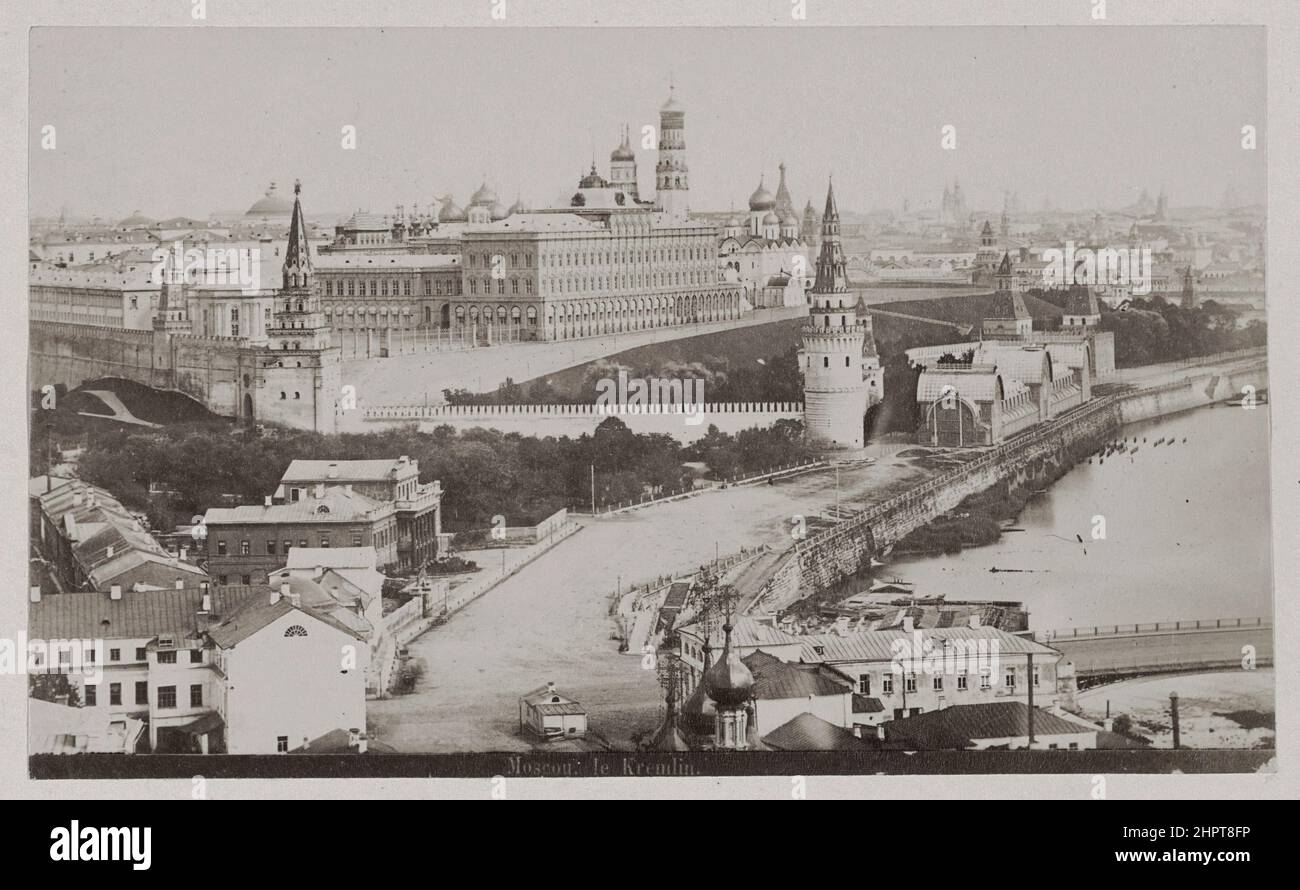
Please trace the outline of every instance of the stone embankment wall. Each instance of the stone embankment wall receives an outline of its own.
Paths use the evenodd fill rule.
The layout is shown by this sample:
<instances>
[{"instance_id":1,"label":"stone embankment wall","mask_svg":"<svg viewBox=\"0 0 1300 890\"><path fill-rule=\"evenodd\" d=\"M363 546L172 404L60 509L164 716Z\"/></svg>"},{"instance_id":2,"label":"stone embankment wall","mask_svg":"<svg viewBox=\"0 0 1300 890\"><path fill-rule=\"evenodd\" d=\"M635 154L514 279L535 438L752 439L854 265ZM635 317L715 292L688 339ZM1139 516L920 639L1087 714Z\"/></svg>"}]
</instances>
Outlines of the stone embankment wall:
<instances>
[{"instance_id":1,"label":"stone embankment wall","mask_svg":"<svg viewBox=\"0 0 1300 890\"><path fill-rule=\"evenodd\" d=\"M1263 355L1255 362L1226 371L1216 368L1190 372L1186 380L1095 399L986 452L968 464L938 476L902 494L871 507L851 519L794 545L753 604L754 611L778 610L814 591L824 589L857 570L864 561L951 509L967 497L1005 480L1021 484L1070 460L1070 452L1089 451L1101 446L1122 425L1184 411L1242 396L1249 386L1257 393L1267 387L1267 360Z\"/></svg>"}]
</instances>

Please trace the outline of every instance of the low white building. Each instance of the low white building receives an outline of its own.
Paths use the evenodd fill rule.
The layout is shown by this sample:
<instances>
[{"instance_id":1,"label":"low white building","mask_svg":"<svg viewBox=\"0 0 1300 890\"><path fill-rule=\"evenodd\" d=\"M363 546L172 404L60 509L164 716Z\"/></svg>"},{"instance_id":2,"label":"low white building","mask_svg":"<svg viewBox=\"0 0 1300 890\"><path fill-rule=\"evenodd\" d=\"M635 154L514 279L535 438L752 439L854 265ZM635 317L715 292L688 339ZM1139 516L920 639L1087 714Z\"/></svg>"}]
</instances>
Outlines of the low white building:
<instances>
[{"instance_id":1,"label":"low white building","mask_svg":"<svg viewBox=\"0 0 1300 890\"><path fill-rule=\"evenodd\" d=\"M1060 652L1033 640L987 626L865 631L859 633L804 635L801 662L831 666L856 682L856 694L878 700L884 706L882 711L862 712L855 723L875 725L890 717L896 719L960 705L1012 700L1028 701L1032 685L1035 706L1065 705L1073 700L1073 673Z\"/></svg>"},{"instance_id":2,"label":"low white building","mask_svg":"<svg viewBox=\"0 0 1300 890\"><path fill-rule=\"evenodd\" d=\"M585 709L577 702L560 694L553 683L549 683L522 696L519 701L520 729L529 731L544 740L555 740L563 738L579 738L585 736L587 729L587 714Z\"/></svg>"}]
</instances>

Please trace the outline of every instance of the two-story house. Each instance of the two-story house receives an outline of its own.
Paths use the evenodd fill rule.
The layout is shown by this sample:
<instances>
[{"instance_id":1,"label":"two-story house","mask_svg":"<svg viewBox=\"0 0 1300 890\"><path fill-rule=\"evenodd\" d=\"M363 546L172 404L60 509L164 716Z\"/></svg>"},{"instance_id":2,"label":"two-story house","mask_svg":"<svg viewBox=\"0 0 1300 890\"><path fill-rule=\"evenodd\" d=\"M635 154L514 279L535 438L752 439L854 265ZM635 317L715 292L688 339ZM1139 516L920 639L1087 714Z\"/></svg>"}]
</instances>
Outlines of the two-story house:
<instances>
[{"instance_id":1,"label":"two-story house","mask_svg":"<svg viewBox=\"0 0 1300 890\"><path fill-rule=\"evenodd\" d=\"M382 570L398 566L398 534L395 502L378 500L342 485L330 486L318 484L305 489L304 496L287 503L275 504L269 495L263 505L208 509L204 516L207 572L221 584L266 584L270 575L285 566L291 548L372 547L376 555L376 567Z\"/></svg>"},{"instance_id":2,"label":"two-story house","mask_svg":"<svg viewBox=\"0 0 1300 890\"><path fill-rule=\"evenodd\" d=\"M420 482L418 462L403 454L397 460L294 460L283 475L275 495L276 500L291 503L308 498L315 487L346 485L352 490L377 501L390 502L395 506L397 522L397 564L403 568L416 568L443 555L448 548L441 527L441 503L443 492L440 481Z\"/></svg>"}]
</instances>

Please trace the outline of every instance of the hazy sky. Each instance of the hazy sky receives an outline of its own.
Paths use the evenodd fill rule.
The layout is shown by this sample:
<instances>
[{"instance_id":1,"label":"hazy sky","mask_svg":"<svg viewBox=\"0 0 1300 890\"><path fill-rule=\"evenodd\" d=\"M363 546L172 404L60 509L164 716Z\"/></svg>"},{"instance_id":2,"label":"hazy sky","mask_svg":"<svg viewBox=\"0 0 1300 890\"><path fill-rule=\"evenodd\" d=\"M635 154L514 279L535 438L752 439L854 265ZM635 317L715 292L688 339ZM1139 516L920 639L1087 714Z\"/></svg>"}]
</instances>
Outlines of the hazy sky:
<instances>
[{"instance_id":1,"label":"hazy sky","mask_svg":"<svg viewBox=\"0 0 1300 890\"><path fill-rule=\"evenodd\" d=\"M823 199L827 172L833 171L842 210L938 203L946 177L958 176L972 208L1000 208L1003 189L1013 187L1033 210L1048 196L1060 207L1116 206L1166 185L1172 205L1217 204L1230 179L1245 200L1265 199L1265 44L1263 28L1082 26L1069 28L469 29L36 29L32 35L30 93L31 201L33 213L192 215L247 208L274 179L284 188L299 176L308 213L390 210L451 191L462 205L486 174L507 205L518 194L538 206L572 191L594 155L603 175L624 122L635 129L655 122L672 76L684 107L693 210L741 208L764 170L774 190L777 162L785 159L795 202ZM654 153L637 145L641 188L652 193ZM1258 126L1259 151L1240 148L1242 125ZM957 150L940 149L940 128L957 127ZM41 150L41 127L57 126L57 149ZM341 127L357 127L357 149L341 149Z\"/></svg>"}]
</instances>

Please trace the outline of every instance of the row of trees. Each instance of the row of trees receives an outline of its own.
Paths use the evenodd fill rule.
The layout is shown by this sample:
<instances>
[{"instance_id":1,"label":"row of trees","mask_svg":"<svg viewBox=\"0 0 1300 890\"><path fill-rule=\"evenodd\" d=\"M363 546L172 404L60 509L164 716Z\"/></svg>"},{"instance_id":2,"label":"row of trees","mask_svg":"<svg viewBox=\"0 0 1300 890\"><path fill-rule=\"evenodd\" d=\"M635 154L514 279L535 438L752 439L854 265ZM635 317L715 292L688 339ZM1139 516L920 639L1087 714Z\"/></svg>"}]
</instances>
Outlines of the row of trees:
<instances>
[{"instance_id":1,"label":"row of trees","mask_svg":"<svg viewBox=\"0 0 1300 890\"><path fill-rule=\"evenodd\" d=\"M219 423L193 424L146 430L113 427L103 421L78 420L96 425L94 432L79 437L84 449L78 464L81 477L112 492L131 508L146 511L155 527L170 528L213 506L258 502L272 492L292 459L384 459L407 455L419 461L422 481L441 480L444 488L444 522L450 531L488 527L499 514L511 525L532 524L561 508L588 506L594 493L598 507L691 488L696 474L687 463L702 461L711 477L728 478L809 459L812 451L803 443L801 424L791 421L730 436L711 426L699 442L685 447L667 434L635 434L620 418L605 418L593 434L576 438L530 437L483 428L458 432L447 426L422 434L413 426L365 434L323 435L305 431L270 429L264 434ZM45 423L33 423L33 453L44 450ZM72 427L66 418L60 433L65 447Z\"/></svg>"}]
</instances>

